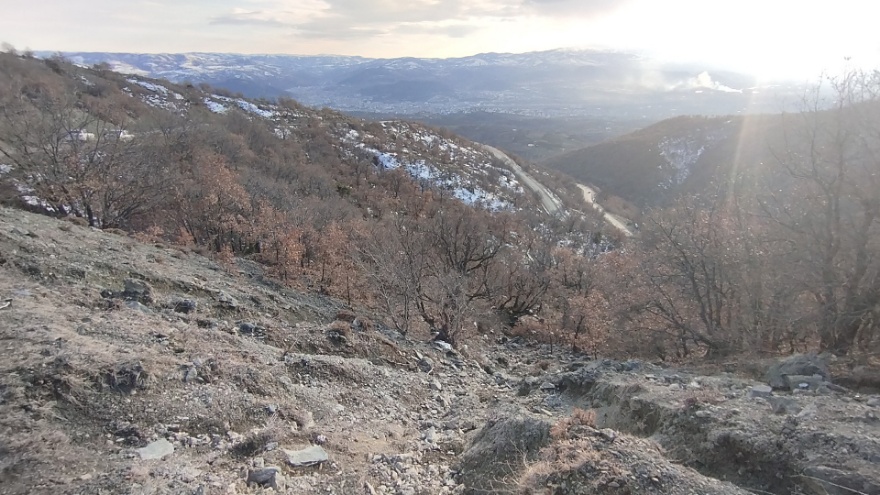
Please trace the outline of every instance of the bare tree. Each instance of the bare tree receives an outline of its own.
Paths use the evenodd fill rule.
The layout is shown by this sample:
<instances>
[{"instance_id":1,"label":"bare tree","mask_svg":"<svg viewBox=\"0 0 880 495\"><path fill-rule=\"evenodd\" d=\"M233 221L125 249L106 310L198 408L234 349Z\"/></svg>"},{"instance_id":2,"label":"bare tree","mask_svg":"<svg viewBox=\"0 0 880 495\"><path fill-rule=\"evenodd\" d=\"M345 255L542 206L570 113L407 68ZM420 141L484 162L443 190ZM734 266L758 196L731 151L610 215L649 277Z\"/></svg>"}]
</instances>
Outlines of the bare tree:
<instances>
[{"instance_id":1,"label":"bare tree","mask_svg":"<svg viewBox=\"0 0 880 495\"><path fill-rule=\"evenodd\" d=\"M880 302L880 152L880 77L877 73L849 72L838 78L829 78L831 94L830 108L826 109L825 93L818 90L808 100L809 107L793 118L788 119L786 148L779 156L779 163L789 178L788 194L769 194L762 202L764 209L791 240L791 281L804 293L811 296L822 349L844 354L851 352L859 339L870 340L876 333L880 321L877 317Z\"/></svg>"}]
</instances>

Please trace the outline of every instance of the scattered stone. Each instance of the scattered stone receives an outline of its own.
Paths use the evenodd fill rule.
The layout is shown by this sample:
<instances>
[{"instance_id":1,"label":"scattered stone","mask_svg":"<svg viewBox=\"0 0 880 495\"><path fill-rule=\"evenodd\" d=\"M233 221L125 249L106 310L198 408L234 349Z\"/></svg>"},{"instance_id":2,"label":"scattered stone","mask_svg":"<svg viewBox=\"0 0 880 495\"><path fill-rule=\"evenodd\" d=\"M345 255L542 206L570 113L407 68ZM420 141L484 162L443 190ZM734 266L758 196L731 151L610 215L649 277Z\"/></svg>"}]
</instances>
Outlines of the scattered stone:
<instances>
[{"instance_id":1,"label":"scattered stone","mask_svg":"<svg viewBox=\"0 0 880 495\"><path fill-rule=\"evenodd\" d=\"M265 328L250 322L238 322L238 330L241 335L256 337L265 337L266 333Z\"/></svg>"},{"instance_id":2,"label":"scattered stone","mask_svg":"<svg viewBox=\"0 0 880 495\"><path fill-rule=\"evenodd\" d=\"M433 345L439 349L445 352L450 352L454 351L454 349L452 345L444 341L440 340L435 340L434 342L433 340Z\"/></svg>"},{"instance_id":3,"label":"scattered stone","mask_svg":"<svg viewBox=\"0 0 880 495\"><path fill-rule=\"evenodd\" d=\"M174 452L174 446L167 439L163 438L153 442L142 448L136 449L136 451L142 460L154 460L161 459Z\"/></svg>"},{"instance_id":4,"label":"scattered stone","mask_svg":"<svg viewBox=\"0 0 880 495\"><path fill-rule=\"evenodd\" d=\"M140 302L133 300L125 301L125 306L133 310L142 312L147 314L152 313L152 310Z\"/></svg>"},{"instance_id":5,"label":"scattered stone","mask_svg":"<svg viewBox=\"0 0 880 495\"><path fill-rule=\"evenodd\" d=\"M808 376L819 375L823 381L831 382L831 374L824 360L815 354L796 354L771 366L768 370L765 377L766 382L774 389L788 389L789 385L785 376Z\"/></svg>"},{"instance_id":6,"label":"scattered stone","mask_svg":"<svg viewBox=\"0 0 880 495\"><path fill-rule=\"evenodd\" d=\"M558 409L563 407L564 403L561 397L557 393L552 395L547 395L543 401L543 404L547 407L551 409Z\"/></svg>"},{"instance_id":7,"label":"scattered stone","mask_svg":"<svg viewBox=\"0 0 880 495\"><path fill-rule=\"evenodd\" d=\"M312 446L307 448L295 451L287 450L282 451L287 455L289 464L294 467L303 467L316 465L327 461L329 457L326 451L321 446Z\"/></svg>"},{"instance_id":8,"label":"scattered stone","mask_svg":"<svg viewBox=\"0 0 880 495\"><path fill-rule=\"evenodd\" d=\"M124 289L122 293L123 298L128 301L136 301L143 304L148 305L153 303L152 292L152 288L146 282L135 279L128 278L124 280Z\"/></svg>"},{"instance_id":9,"label":"scattered stone","mask_svg":"<svg viewBox=\"0 0 880 495\"><path fill-rule=\"evenodd\" d=\"M436 432L434 427L429 427L425 432L423 436L424 440L427 442L432 444L435 443L436 437Z\"/></svg>"},{"instance_id":10,"label":"scattered stone","mask_svg":"<svg viewBox=\"0 0 880 495\"><path fill-rule=\"evenodd\" d=\"M430 389L438 391L442 391L442 384L436 379L434 379L430 382L429 387Z\"/></svg>"},{"instance_id":11,"label":"scattered stone","mask_svg":"<svg viewBox=\"0 0 880 495\"><path fill-rule=\"evenodd\" d=\"M188 383L195 382L198 378L198 373L197 368L194 364L190 366L186 366L184 370L184 375L183 379L184 383Z\"/></svg>"},{"instance_id":12,"label":"scattered stone","mask_svg":"<svg viewBox=\"0 0 880 495\"><path fill-rule=\"evenodd\" d=\"M798 389L816 391L825 383L824 379L819 375L805 376L807 375L786 375L784 378L787 384L788 389L793 391Z\"/></svg>"},{"instance_id":13,"label":"scattered stone","mask_svg":"<svg viewBox=\"0 0 880 495\"><path fill-rule=\"evenodd\" d=\"M194 312L197 308L197 302L192 299L184 298L177 296L172 298L170 303L173 310L175 312L187 314Z\"/></svg>"},{"instance_id":14,"label":"scattered stone","mask_svg":"<svg viewBox=\"0 0 880 495\"><path fill-rule=\"evenodd\" d=\"M766 385L758 385L752 387L749 392L749 397L755 398L756 397L764 397L764 398L772 396L772 390L773 390L770 386Z\"/></svg>"},{"instance_id":15,"label":"scattered stone","mask_svg":"<svg viewBox=\"0 0 880 495\"><path fill-rule=\"evenodd\" d=\"M258 469L249 469L246 482L249 484L254 484L275 489L277 491L283 487L283 477L280 473L281 469L275 466L271 466Z\"/></svg>"},{"instance_id":16,"label":"scattered stone","mask_svg":"<svg viewBox=\"0 0 880 495\"><path fill-rule=\"evenodd\" d=\"M620 364L623 371L635 371L640 369L643 365L641 361L637 360L629 360Z\"/></svg>"},{"instance_id":17,"label":"scattered stone","mask_svg":"<svg viewBox=\"0 0 880 495\"><path fill-rule=\"evenodd\" d=\"M796 415L801 412L802 408L795 399L784 397L769 397L768 400L770 402L773 413L776 414Z\"/></svg>"},{"instance_id":18,"label":"scattered stone","mask_svg":"<svg viewBox=\"0 0 880 495\"><path fill-rule=\"evenodd\" d=\"M237 309L239 304L235 298L224 292L220 291L217 297L220 307L228 309Z\"/></svg>"},{"instance_id":19,"label":"scattered stone","mask_svg":"<svg viewBox=\"0 0 880 495\"><path fill-rule=\"evenodd\" d=\"M548 381L544 381L540 386L540 390L545 392L554 391L557 387L552 383Z\"/></svg>"},{"instance_id":20,"label":"scattered stone","mask_svg":"<svg viewBox=\"0 0 880 495\"><path fill-rule=\"evenodd\" d=\"M430 373L434 367L433 361L427 357L423 357L419 359L417 364L420 370L426 373Z\"/></svg>"},{"instance_id":21,"label":"scattered stone","mask_svg":"<svg viewBox=\"0 0 880 495\"><path fill-rule=\"evenodd\" d=\"M874 397L875 398L868 399L866 403L867 406L872 407L880 407L880 398Z\"/></svg>"}]
</instances>

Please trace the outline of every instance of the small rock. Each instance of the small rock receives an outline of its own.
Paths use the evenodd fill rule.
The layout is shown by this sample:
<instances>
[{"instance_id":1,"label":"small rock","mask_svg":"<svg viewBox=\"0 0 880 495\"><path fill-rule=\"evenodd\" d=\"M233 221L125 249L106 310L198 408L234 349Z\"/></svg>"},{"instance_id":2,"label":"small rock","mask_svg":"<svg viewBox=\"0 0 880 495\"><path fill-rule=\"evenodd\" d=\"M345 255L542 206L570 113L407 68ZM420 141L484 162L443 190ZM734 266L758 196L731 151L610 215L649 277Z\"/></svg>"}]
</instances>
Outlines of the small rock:
<instances>
[{"instance_id":1,"label":"small rock","mask_svg":"<svg viewBox=\"0 0 880 495\"><path fill-rule=\"evenodd\" d=\"M310 466L326 462L329 458L327 453L321 446L312 446L307 448L295 451L287 450L282 450L288 456L288 463L292 466L297 467Z\"/></svg>"},{"instance_id":2,"label":"small rock","mask_svg":"<svg viewBox=\"0 0 880 495\"><path fill-rule=\"evenodd\" d=\"M875 398L868 399L866 403L867 406L872 407L880 407L880 398L874 397Z\"/></svg>"},{"instance_id":3,"label":"small rock","mask_svg":"<svg viewBox=\"0 0 880 495\"><path fill-rule=\"evenodd\" d=\"M424 436L424 440L429 443L434 443L436 439L436 432L434 427L430 427L429 429L425 431Z\"/></svg>"},{"instance_id":4,"label":"small rock","mask_svg":"<svg viewBox=\"0 0 880 495\"><path fill-rule=\"evenodd\" d=\"M793 399L785 397L769 397L768 399L774 414L782 414L795 415L801 412L802 409L798 402Z\"/></svg>"},{"instance_id":5,"label":"small rock","mask_svg":"<svg viewBox=\"0 0 880 495\"><path fill-rule=\"evenodd\" d=\"M178 297L173 297L171 300L171 306L174 311L180 313L188 314L195 311L197 307L196 301L191 299Z\"/></svg>"},{"instance_id":6,"label":"small rock","mask_svg":"<svg viewBox=\"0 0 880 495\"><path fill-rule=\"evenodd\" d=\"M805 376L807 375L787 375L784 377L790 391L799 389L817 391L824 383L824 379L819 375Z\"/></svg>"},{"instance_id":7,"label":"small rock","mask_svg":"<svg viewBox=\"0 0 880 495\"><path fill-rule=\"evenodd\" d=\"M145 446L145 447L137 449L136 451L142 460L152 460L161 459L174 452L174 446L166 439L162 438Z\"/></svg>"},{"instance_id":8,"label":"small rock","mask_svg":"<svg viewBox=\"0 0 880 495\"><path fill-rule=\"evenodd\" d=\"M445 352L450 352L454 351L454 349L452 345L444 341L440 340L435 340L437 341L433 341L433 345L439 349Z\"/></svg>"},{"instance_id":9,"label":"small rock","mask_svg":"<svg viewBox=\"0 0 880 495\"><path fill-rule=\"evenodd\" d=\"M772 396L772 387L767 385L758 385L752 387L749 392L749 397L755 398L756 397L768 397Z\"/></svg>"},{"instance_id":10,"label":"small rock","mask_svg":"<svg viewBox=\"0 0 880 495\"><path fill-rule=\"evenodd\" d=\"M260 337L261 336L265 336L266 333L264 328L257 325L253 323L247 322L238 322L238 330L240 334L244 335Z\"/></svg>"},{"instance_id":11,"label":"small rock","mask_svg":"<svg viewBox=\"0 0 880 495\"><path fill-rule=\"evenodd\" d=\"M239 304L235 298L224 292L220 291L217 297L220 306L224 308L231 309L236 309Z\"/></svg>"},{"instance_id":12,"label":"small rock","mask_svg":"<svg viewBox=\"0 0 880 495\"><path fill-rule=\"evenodd\" d=\"M541 384L540 389L542 391L552 391L556 389L556 386L552 383L548 381L546 381Z\"/></svg>"},{"instance_id":13,"label":"small rock","mask_svg":"<svg viewBox=\"0 0 880 495\"><path fill-rule=\"evenodd\" d=\"M831 375L827 365L821 357L815 354L799 354L791 356L770 367L767 372L765 378L767 383L774 389L785 389L789 386L785 376L802 376L811 377L816 374L824 381L831 382Z\"/></svg>"},{"instance_id":14,"label":"small rock","mask_svg":"<svg viewBox=\"0 0 880 495\"><path fill-rule=\"evenodd\" d=\"M427 357L422 357L417 364L420 370L426 373L430 373L433 369L434 365L431 359Z\"/></svg>"},{"instance_id":15,"label":"small rock","mask_svg":"<svg viewBox=\"0 0 880 495\"><path fill-rule=\"evenodd\" d=\"M605 428L597 431L598 435L602 437L606 440L612 442L617 438L617 432L609 428Z\"/></svg>"},{"instance_id":16,"label":"small rock","mask_svg":"<svg viewBox=\"0 0 880 495\"><path fill-rule=\"evenodd\" d=\"M248 484L254 483L261 486L273 488L277 491L283 486L283 477L280 473L281 469L275 466L270 466L264 468L248 470L247 481Z\"/></svg>"},{"instance_id":17,"label":"small rock","mask_svg":"<svg viewBox=\"0 0 880 495\"><path fill-rule=\"evenodd\" d=\"M441 391L442 391L442 385L437 379L433 379L430 383L429 386L432 390Z\"/></svg>"},{"instance_id":18,"label":"small rock","mask_svg":"<svg viewBox=\"0 0 880 495\"><path fill-rule=\"evenodd\" d=\"M142 312L147 314L152 313L151 309L146 306L140 302L132 300L125 301L125 306L133 310Z\"/></svg>"},{"instance_id":19,"label":"small rock","mask_svg":"<svg viewBox=\"0 0 880 495\"><path fill-rule=\"evenodd\" d=\"M152 304L152 288L146 282L135 279L128 278L124 280L124 289L122 293L123 298L129 301L136 301L147 305Z\"/></svg>"},{"instance_id":20,"label":"small rock","mask_svg":"<svg viewBox=\"0 0 880 495\"><path fill-rule=\"evenodd\" d=\"M184 375L183 379L184 383L190 383L196 381L198 378L198 373L197 368L194 364L193 366L187 366L184 371Z\"/></svg>"}]
</instances>

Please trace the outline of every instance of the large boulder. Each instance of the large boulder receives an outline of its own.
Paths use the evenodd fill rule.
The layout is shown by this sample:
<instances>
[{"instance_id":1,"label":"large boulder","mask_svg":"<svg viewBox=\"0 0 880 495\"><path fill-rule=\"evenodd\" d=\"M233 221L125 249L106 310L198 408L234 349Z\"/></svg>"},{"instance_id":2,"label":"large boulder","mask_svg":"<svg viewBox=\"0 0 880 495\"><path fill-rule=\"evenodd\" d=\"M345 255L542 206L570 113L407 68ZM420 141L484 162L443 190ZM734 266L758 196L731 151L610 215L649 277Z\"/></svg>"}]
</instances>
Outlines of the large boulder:
<instances>
[{"instance_id":1,"label":"large boulder","mask_svg":"<svg viewBox=\"0 0 880 495\"><path fill-rule=\"evenodd\" d=\"M775 389L789 389L789 381L785 378L788 376L810 376L818 375L824 381L831 382L831 374L825 361L819 356L815 354L795 354L771 366L765 375L765 379L768 384Z\"/></svg>"},{"instance_id":2,"label":"large boulder","mask_svg":"<svg viewBox=\"0 0 880 495\"><path fill-rule=\"evenodd\" d=\"M526 462L535 460L538 452L550 442L550 423L544 420L530 417L513 415L490 421L475 436L469 448L462 453L458 470L460 475L459 480L466 488L464 493L477 495L503 493L514 488Z\"/></svg>"}]
</instances>

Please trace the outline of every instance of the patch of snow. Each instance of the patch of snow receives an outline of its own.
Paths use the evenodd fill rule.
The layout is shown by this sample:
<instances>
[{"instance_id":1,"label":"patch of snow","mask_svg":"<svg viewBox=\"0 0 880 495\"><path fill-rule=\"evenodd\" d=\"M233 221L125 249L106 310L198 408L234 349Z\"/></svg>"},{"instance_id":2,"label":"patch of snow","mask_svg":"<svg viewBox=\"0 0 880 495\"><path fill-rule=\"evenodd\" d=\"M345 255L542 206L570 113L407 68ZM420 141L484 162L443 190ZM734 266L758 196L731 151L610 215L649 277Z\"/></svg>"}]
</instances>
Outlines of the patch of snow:
<instances>
[{"instance_id":1,"label":"patch of snow","mask_svg":"<svg viewBox=\"0 0 880 495\"><path fill-rule=\"evenodd\" d=\"M130 78L126 80L130 83L139 85L144 88L154 92L166 95L169 93L168 89L163 86L152 83L145 81L138 80L133 78Z\"/></svg>"},{"instance_id":2,"label":"patch of snow","mask_svg":"<svg viewBox=\"0 0 880 495\"><path fill-rule=\"evenodd\" d=\"M10 172L14 168L10 165L6 164L0 164L0 175L4 175Z\"/></svg>"},{"instance_id":3,"label":"patch of snow","mask_svg":"<svg viewBox=\"0 0 880 495\"><path fill-rule=\"evenodd\" d=\"M247 112L269 119L276 117L276 112L259 108L258 106L252 103L245 100L240 99L236 99L235 102L241 109Z\"/></svg>"},{"instance_id":4,"label":"patch of snow","mask_svg":"<svg viewBox=\"0 0 880 495\"><path fill-rule=\"evenodd\" d=\"M671 181L676 184L682 184L690 174L692 168L698 161L700 157L705 150L705 145L700 144L692 138L664 138L659 144L660 154L674 170Z\"/></svg>"},{"instance_id":5,"label":"patch of snow","mask_svg":"<svg viewBox=\"0 0 880 495\"><path fill-rule=\"evenodd\" d=\"M205 96L204 101L206 106L210 111L214 113L223 114L227 112L228 108L220 103L217 102Z\"/></svg>"},{"instance_id":6,"label":"patch of snow","mask_svg":"<svg viewBox=\"0 0 880 495\"><path fill-rule=\"evenodd\" d=\"M421 160L420 162L409 164L405 167L408 173L415 178L425 180L433 180L439 178L440 174L436 168Z\"/></svg>"}]
</instances>

